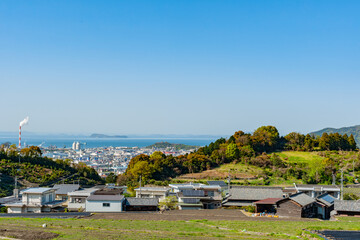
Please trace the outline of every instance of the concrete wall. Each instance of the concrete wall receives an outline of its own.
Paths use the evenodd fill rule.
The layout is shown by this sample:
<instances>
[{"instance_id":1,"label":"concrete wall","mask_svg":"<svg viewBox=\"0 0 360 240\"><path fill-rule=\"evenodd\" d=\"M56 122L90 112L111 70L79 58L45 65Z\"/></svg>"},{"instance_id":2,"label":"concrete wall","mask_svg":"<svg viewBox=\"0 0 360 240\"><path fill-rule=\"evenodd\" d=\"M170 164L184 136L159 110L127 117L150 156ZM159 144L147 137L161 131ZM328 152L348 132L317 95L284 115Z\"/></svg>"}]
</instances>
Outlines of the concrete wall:
<instances>
[{"instance_id":1,"label":"concrete wall","mask_svg":"<svg viewBox=\"0 0 360 240\"><path fill-rule=\"evenodd\" d=\"M86 205L85 210L87 212L121 212L122 210L123 200L119 201L86 201ZM104 208L103 203L110 203L110 207L105 207Z\"/></svg>"}]
</instances>

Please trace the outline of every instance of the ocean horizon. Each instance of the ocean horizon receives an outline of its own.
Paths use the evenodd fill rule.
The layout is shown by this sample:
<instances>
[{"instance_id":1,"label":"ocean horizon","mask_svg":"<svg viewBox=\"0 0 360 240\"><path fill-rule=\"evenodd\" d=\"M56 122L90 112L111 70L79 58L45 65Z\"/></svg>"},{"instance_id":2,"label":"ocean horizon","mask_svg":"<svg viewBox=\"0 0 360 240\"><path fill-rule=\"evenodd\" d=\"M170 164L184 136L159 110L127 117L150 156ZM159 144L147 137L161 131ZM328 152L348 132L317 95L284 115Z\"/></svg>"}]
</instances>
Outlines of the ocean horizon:
<instances>
[{"instance_id":1,"label":"ocean horizon","mask_svg":"<svg viewBox=\"0 0 360 240\"><path fill-rule=\"evenodd\" d=\"M204 146L209 144L217 140L219 138L100 138L78 137L30 137L22 139L22 145L33 146L39 146L46 147L55 146L59 148L71 148L74 141L82 143L82 147L88 148L107 147L145 147L153 144L159 142L165 142L183 144L194 146ZM7 142L18 145L18 138L14 137L0 137L0 144Z\"/></svg>"}]
</instances>

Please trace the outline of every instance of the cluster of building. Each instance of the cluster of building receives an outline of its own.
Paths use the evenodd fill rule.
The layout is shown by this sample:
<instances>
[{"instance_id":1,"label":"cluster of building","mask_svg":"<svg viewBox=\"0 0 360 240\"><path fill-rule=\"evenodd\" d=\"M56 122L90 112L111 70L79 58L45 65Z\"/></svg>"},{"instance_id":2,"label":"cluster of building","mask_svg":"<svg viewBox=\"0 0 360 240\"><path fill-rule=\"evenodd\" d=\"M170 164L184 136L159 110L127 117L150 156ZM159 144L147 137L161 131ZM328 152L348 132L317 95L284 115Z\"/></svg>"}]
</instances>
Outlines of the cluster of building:
<instances>
[{"instance_id":1,"label":"cluster of building","mask_svg":"<svg viewBox=\"0 0 360 240\"><path fill-rule=\"evenodd\" d=\"M189 153L194 150L176 150L172 148L158 149L160 148L154 148L124 147L107 147L87 148L83 148L81 142L74 142L71 148L58 148L52 147L46 148L42 148L43 155L55 159L71 159L74 163L78 163L82 162L89 166L93 168L98 172L101 177L105 177L111 173L113 173L117 175L123 173L126 169L130 160L134 157L141 154L151 155L154 151L160 151L166 154L171 154L174 156L183 155Z\"/></svg>"},{"instance_id":2,"label":"cluster of building","mask_svg":"<svg viewBox=\"0 0 360 240\"><path fill-rule=\"evenodd\" d=\"M222 181L208 181L208 184L193 183L179 184L170 184L166 187L140 187L136 189L136 197L125 197L127 187L111 185L82 189L76 184L64 184L56 185L52 188L31 188L19 191L15 188L13 196L0 199L0 205L6 206L9 213L29 213L72 211L99 212L146 211L154 211L159 210L159 202L163 201L173 195L179 210L197 209L235 208L253 206L256 213L272 214L281 217L314 218L329 219L332 214L349 215L360 215L360 201L340 201L340 188L335 185L302 185L291 187L265 187L231 186Z\"/></svg>"}]
</instances>

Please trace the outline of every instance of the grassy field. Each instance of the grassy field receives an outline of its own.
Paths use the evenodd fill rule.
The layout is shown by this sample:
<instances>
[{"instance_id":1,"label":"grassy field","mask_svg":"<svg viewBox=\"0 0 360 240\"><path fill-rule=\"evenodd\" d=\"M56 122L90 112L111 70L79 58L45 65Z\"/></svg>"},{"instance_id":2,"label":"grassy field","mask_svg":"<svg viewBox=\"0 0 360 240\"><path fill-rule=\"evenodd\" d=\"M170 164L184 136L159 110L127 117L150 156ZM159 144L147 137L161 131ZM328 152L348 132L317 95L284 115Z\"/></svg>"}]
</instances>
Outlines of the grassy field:
<instances>
[{"instance_id":1,"label":"grassy field","mask_svg":"<svg viewBox=\"0 0 360 240\"><path fill-rule=\"evenodd\" d=\"M80 219L18 218L0 218L0 229L19 229L28 230L30 235L32 231L43 231L56 233L60 235L55 239L310 239L312 235L306 230L322 230L326 229L337 230L360 230L360 218L346 217L348 218L342 218L338 221L286 221L282 220L264 221L260 220L220 221L197 220L183 221L153 221L131 220L91 219ZM40 227L45 223L49 226L45 228Z\"/></svg>"},{"instance_id":2,"label":"grassy field","mask_svg":"<svg viewBox=\"0 0 360 240\"><path fill-rule=\"evenodd\" d=\"M284 152L275 153L278 155L284 160L289 162L304 163L315 163L322 162L324 158L324 157L319 156L317 152L308 152L290 151L282 151Z\"/></svg>"}]
</instances>

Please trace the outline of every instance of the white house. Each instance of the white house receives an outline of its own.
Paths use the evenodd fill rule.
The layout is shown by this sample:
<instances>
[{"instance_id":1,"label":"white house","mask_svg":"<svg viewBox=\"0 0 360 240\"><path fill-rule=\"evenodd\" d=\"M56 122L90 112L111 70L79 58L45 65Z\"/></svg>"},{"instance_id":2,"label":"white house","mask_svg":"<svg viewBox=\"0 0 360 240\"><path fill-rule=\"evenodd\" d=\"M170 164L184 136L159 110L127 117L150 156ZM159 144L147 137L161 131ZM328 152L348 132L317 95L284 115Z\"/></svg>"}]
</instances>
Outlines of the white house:
<instances>
[{"instance_id":1,"label":"white house","mask_svg":"<svg viewBox=\"0 0 360 240\"><path fill-rule=\"evenodd\" d=\"M5 204L8 208L8 213L27 213L31 212L33 213L50 212L53 208L61 206L61 204L64 202L55 200L55 193L56 189L50 188L30 188L21 192L22 196L21 201Z\"/></svg>"},{"instance_id":2,"label":"white house","mask_svg":"<svg viewBox=\"0 0 360 240\"><path fill-rule=\"evenodd\" d=\"M169 195L170 188L166 187L140 187L135 189L136 193L136 198L152 198L163 199Z\"/></svg>"},{"instance_id":3,"label":"white house","mask_svg":"<svg viewBox=\"0 0 360 240\"><path fill-rule=\"evenodd\" d=\"M208 185L196 183L191 183L187 184L170 184L171 192L176 193L178 200L178 205L180 210L185 209L213 209L221 207L222 196L221 193L221 187L218 185Z\"/></svg>"},{"instance_id":4,"label":"white house","mask_svg":"<svg viewBox=\"0 0 360 240\"><path fill-rule=\"evenodd\" d=\"M90 188L86 189L75 191L68 193L68 199L69 197L68 204L68 210L73 211L77 211L80 209L84 209L85 211L86 205L86 199L96 191L100 189L97 188Z\"/></svg>"},{"instance_id":5,"label":"white house","mask_svg":"<svg viewBox=\"0 0 360 240\"><path fill-rule=\"evenodd\" d=\"M122 212L123 210L124 195L90 195L86 200L86 212Z\"/></svg>"}]
</instances>

